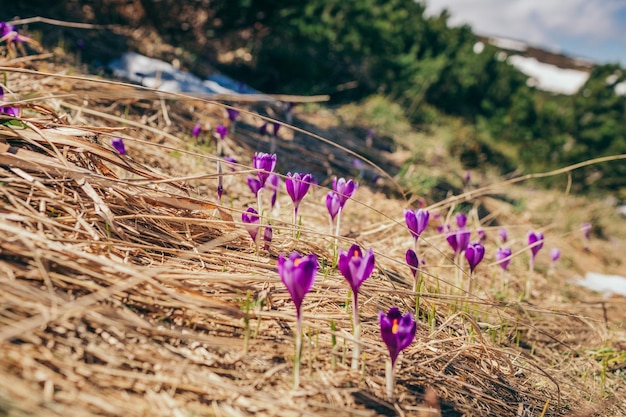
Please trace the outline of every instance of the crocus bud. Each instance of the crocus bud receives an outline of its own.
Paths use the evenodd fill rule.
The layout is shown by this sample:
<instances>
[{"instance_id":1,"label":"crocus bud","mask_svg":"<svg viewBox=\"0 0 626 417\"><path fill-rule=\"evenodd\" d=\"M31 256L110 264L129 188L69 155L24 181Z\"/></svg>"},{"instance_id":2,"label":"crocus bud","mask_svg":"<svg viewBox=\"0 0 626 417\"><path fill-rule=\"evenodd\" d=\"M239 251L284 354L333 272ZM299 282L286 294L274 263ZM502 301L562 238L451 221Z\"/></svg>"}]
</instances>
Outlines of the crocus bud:
<instances>
[{"instance_id":1,"label":"crocus bud","mask_svg":"<svg viewBox=\"0 0 626 417\"><path fill-rule=\"evenodd\" d=\"M512 250L508 248L501 247L497 249L496 254L496 260L498 264L503 270L507 270L509 264L510 264L511 260Z\"/></svg>"},{"instance_id":2,"label":"crocus bud","mask_svg":"<svg viewBox=\"0 0 626 417\"><path fill-rule=\"evenodd\" d=\"M111 141L111 145L117 150L119 154L124 155L126 154L125 144L121 138L113 138Z\"/></svg>"},{"instance_id":3,"label":"crocus bud","mask_svg":"<svg viewBox=\"0 0 626 417\"><path fill-rule=\"evenodd\" d=\"M485 254L485 250L484 246L479 243L472 242L468 244L465 252L465 256L468 262L471 272L473 272L476 267L482 260Z\"/></svg>"},{"instance_id":4,"label":"crocus bud","mask_svg":"<svg viewBox=\"0 0 626 417\"><path fill-rule=\"evenodd\" d=\"M539 232L532 232L532 231L528 233L528 244L530 247L533 260L539 251L543 246L544 237L543 233Z\"/></svg>"}]
</instances>

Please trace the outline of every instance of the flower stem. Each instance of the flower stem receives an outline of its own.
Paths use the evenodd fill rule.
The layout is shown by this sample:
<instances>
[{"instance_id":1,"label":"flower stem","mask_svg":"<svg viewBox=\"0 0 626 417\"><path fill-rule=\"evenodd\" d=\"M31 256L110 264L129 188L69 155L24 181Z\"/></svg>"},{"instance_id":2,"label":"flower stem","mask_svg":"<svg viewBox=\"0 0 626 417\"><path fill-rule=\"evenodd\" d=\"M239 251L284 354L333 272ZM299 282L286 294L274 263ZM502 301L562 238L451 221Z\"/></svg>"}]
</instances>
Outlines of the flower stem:
<instances>
[{"instance_id":1,"label":"flower stem","mask_svg":"<svg viewBox=\"0 0 626 417\"><path fill-rule=\"evenodd\" d=\"M353 334L354 340L353 349L352 366L352 370L357 371L360 353L360 324L358 312L358 292L353 292Z\"/></svg>"},{"instance_id":2,"label":"flower stem","mask_svg":"<svg viewBox=\"0 0 626 417\"><path fill-rule=\"evenodd\" d=\"M293 237L295 238L297 235L297 231L298 225L297 221L298 217L297 218L298 212L298 208L295 204L294 206L293 223L294 226L293 231Z\"/></svg>"},{"instance_id":3,"label":"flower stem","mask_svg":"<svg viewBox=\"0 0 626 417\"><path fill-rule=\"evenodd\" d=\"M470 271L469 278L468 277L467 293L467 297L470 297L471 293L472 287L473 271Z\"/></svg>"},{"instance_id":4,"label":"flower stem","mask_svg":"<svg viewBox=\"0 0 626 417\"><path fill-rule=\"evenodd\" d=\"M340 231L340 225L341 219L342 209L340 208L336 216L336 227L335 231L334 250L334 254L338 254L338 239ZM336 256L334 260L334 264L336 267L337 261Z\"/></svg>"},{"instance_id":5,"label":"flower stem","mask_svg":"<svg viewBox=\"0 0 626 417\"><path fill-rule=\"evenodd\" d=\"M222 172L223 174L222 168L221 159L218 159L217 164L217 170L219 177L218 177L217 198L217 205L221 205L221 200L223 189L223 179Z\"/></svg>"},{"instance_id":6,"label":"flower stem","mask_svg":"<svg viewBox=\"0 0 626 417\"><path fill-rule=\"evenodd\" d=\"M298 314L296 322L296 340L295 347L294 370L294 382L293 389L297 389L299 387L300 379L300 367L302 347L302 317Z\"/></svg>"},{"instance_id":7,"label":"flower stem","mask_svg":"<svg viewBox=\"0 0 626 417\"><path fill-rule=\"evenodd\" d=\"M529 273L526 282L526 287L524 296L525 300L530 298L531 290L531 284L532 276L534 272L534 258L535 257L531 256L529 264Z\"/></svg>"},{"instance_id":8,"label":"flower stem","mask_svg":"<svg viewBox=\"0 0 626 417\"><path fill-rule=\"evenodd\" d=\"M461 269L459 264L460 262L460 255L461 254L457 253L454 258L455 274L455 286L460 289L461 283L460 271ZM456 293L457 291L455 288L454 292Z\"/></svg>"},{"instance_id":9,"label":"flower stem","mask_svg":"<svg viewBox=\"0 0 626 417\"><path fill-rule=\"evenodd\" d=\"M394 393L395 375L394 365L390 359L386 363L386 392L388 401L393 401L394 397Z\"/></svg>"}]
</instances>

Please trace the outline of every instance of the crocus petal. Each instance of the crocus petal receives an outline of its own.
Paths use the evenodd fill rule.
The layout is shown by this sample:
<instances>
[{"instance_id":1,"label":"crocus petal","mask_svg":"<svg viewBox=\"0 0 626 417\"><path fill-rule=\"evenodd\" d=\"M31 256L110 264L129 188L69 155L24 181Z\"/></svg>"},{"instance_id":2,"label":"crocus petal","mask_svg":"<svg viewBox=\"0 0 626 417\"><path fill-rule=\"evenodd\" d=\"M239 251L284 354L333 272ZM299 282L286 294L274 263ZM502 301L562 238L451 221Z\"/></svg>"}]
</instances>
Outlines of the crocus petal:
<instances>
[{"instance_id":1,"label":"crocus petal","mask_svg":"<svg viewBox=\"0 0 626 417\"><path fill-rule=\"evenodd\" d=\"M452 233L450 233L446 236L446 240L456 255L458 252L458 245L457 241L456 232Z\"/></svg>"},{"instance_id":2,"label":"crocus petal","mask_svg":"<svg viewBox=\"0 0 626 417\"><path fill-rule=\"evenodd\" d=\"M218 124L215 129L215 131L219 138L223 140L227 135L228 134L228 130L227 127L221 124Z\"/></svg>"},{"instance_id":3,"label":"crocus petal","mask_svg":"<svg viewBox=\"0 0 626 417\"><path fill-rule=\"evenodd\" d=\"M467 221L467 216L463 213L458 213L455 218L456 220L457 226L459 229L464 228L466 227Z\"/></svg>"},{"instance_id":4,"label":"crocus petal","mask_svg":"<svg viewBox=\"0 0 626 417\"><path fill-rule=\"evenodd\" d=\"M556 262L560 257L561 252L560 251L558 248L552 248L550 252L550 255L552 262Z\"/></svg>"},{"instance_id":5,"label":"crocus petal","mask_svg":"<svg viewBox=\"0 0 626 417\"><path fill-rule=\"evenodd\" d=\"M415 212L413 210L405 209L404 213L405 215L405 222L407 227L414 237L415 238L420 235L417 232L417 220Z\"/></svg>"},{"instance_id":6,"label":"crocus petal","mask_svg":"<svg viewBox=\"0 0 626 417\"><path fill-rule=\"evenodd\" d=\"M235 109L233 109L228 108L226 109L228 120L235 122L239 115L239 111Z\"/></svg>"},{"instance_id":7,"label":"crocus petal","mask_svg":"<svg viewBox=\"0 0 626 417\"><path fill-rule=\"evenodd\" d=\"M259 180L253 177L249 176L248 175L247 180L248 186L255 196L257 196L259 191L262 187L262 186Z\"/></svg>"},{"instance_id":8,"label":"crocus petal","mask_svg":"<svg viewBox=\"0 0 626 417\"><path fill-rule=\"evenodd\" d=\"M469 243L469 241L471 236L471 232L467 229L461 229L456 232L458 248L459 248L459 252L461 252L465 251Z\"/></svg>"},{"instance_id":9,"label":"crocus petal","mask_svg":"<svg viewBox=\"0 0 626 417\"><path fill-rule=\"evenodd\" d=\"M273 231L271 227L270 226L266 226L264 230L263 239L265 241L264 250L269 250L270 244L272 240L273 235Z\"/></svg>"}]
</instances>

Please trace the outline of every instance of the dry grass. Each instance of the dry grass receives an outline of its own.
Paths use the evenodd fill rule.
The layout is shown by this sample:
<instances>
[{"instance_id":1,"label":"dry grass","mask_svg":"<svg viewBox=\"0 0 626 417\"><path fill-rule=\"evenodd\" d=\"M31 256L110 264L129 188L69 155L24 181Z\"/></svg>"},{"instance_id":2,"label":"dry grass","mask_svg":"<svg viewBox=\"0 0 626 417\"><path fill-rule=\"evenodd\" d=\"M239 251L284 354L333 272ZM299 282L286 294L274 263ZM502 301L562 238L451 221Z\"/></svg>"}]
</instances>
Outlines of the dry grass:
<instances>
[{"instance_id":1,"label":"dry grass","mask_svg":"<svg viewBox=\"0 0 626 417\"><path fill-rule=\"evenodd\" d=\"M275 234L270 250L256 255L239 215L254 200L245 183L253 151L266 146L253 133L261 120L253 113L245 114L226 150L242 162L225 175L226 194L224 207L215 206L216 175L212 147L194 144L188 134L196 121L210 127L222 121L223 109L216 103L191 97L161 96L154 91L64 75L66 69L32 59L4 63L7 96L22 108L21 126L0 125L0 415L248 416L364 416L381 415L508 416L623 415L626 409L622 369L625 363L622 300L575 294L563 282L592 265L620 261L624 240L599 239L587 253L574 233L582 212L602 213L602 204L560 194L540 194L504 183L432 205L444 218L461 202L474 204L472 227L488 230L487 253L494 253L497 224L508 225L515 249L508 291L501 291L500 274L491 254L476 272L476 292L469 298L453 285L455 272L444 238L430 228L420 249L426 260L416 342L401 355L394 405L384 400L384 363L386 352L378 334L377 311L398 304L405 311L416 308L403 253L412 241L402 224L403 201L386 197L385 191L398 188L388 179L384 188L370 189L364 183L346 209L340 246L355 242L375 250L378 268L361 290L364 366L359 374L349 370L351 338L346 284L332 265L332 244L323 202L327 188L317 186L300 207L304 222L300 239L291 238L291 205L284 191L279 197L279 208L271 213ZM317 253L323 266L304 307L306 332L301 389L291 391L294 309L276 273L276 256L294 250ZM352 170L350 152L297 131L284 133L278 149L281 170L312 171L322 183L328 174L348 175ZM560 247L565 257L556 273L548 275L545 248L535 275L535 294L530 303L517 301L527 273L523 240L528 229L544 229L548 244ZM124 137L129 153L122 157L108 145L112 136ZM495 196L502 194L536 206L521 210ZM343 132L319 128L318 132L330 138ZM394 160L381 153L375 162L381 166ZM356 150L359 140L348 137L343 143ZM478 219L479 207L491 214Z\"/></svg>"}]
</instances>

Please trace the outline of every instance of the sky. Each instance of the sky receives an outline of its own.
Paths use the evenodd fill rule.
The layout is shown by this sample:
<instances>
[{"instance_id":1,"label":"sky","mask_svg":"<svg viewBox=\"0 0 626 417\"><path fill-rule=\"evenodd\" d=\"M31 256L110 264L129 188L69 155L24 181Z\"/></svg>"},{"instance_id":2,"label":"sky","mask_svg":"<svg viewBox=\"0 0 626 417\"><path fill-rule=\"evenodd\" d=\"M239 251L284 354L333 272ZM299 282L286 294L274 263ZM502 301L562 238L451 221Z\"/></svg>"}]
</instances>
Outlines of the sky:
<instances>
[{"instance_id":1,"label":"sky","mask_svg":"<svg viewBox=\"0 0 626 417\"><path fill-rule=\"evenodd\" d=\"M469 24L477 34L491 36L501 36L521 40L533 45L602 63L607 62L617 62L626 67L626 0L422 0L427 4L427 14L437 14L445 8L451 13L450 25Z\"/></svg>"}]
</instances>

